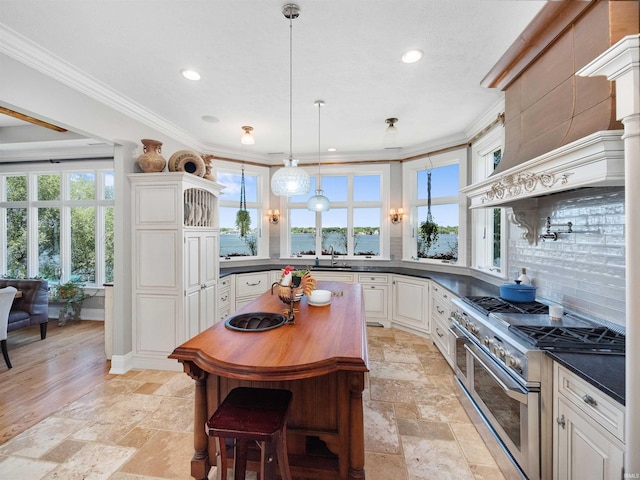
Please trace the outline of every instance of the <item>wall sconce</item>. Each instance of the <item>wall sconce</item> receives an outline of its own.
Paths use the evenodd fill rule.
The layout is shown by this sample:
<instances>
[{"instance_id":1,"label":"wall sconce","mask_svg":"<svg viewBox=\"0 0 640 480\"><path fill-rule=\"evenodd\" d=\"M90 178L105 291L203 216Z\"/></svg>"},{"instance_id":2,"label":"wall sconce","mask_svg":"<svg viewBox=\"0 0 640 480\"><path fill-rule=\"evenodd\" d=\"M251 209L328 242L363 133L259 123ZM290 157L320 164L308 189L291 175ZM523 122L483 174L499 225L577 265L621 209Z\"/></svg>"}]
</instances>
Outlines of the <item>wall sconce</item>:
<instances>
[{"instance_id":1,"label":"wall sconce","mask_svg":"<svg viewBox=\"0 0 640 480\"><path fill-rule=\"evenodd\" d=\"M274 210L268 209L267 212L269 223L274 224L278 224L280 215L278 208Z\"/></svg>"},{"instance_id":2,"label":"wall sconce","mask_svg":"<svg viewBox=\"0 0 640 480\"><path fill-rule=\"evenodd\" d=\"M402 219L403 213L403 209L401 208L397 209L397 210L392 208L390 211L390 218L392 223L395 224L399 223Z\"/></svg>"}]
</instances>

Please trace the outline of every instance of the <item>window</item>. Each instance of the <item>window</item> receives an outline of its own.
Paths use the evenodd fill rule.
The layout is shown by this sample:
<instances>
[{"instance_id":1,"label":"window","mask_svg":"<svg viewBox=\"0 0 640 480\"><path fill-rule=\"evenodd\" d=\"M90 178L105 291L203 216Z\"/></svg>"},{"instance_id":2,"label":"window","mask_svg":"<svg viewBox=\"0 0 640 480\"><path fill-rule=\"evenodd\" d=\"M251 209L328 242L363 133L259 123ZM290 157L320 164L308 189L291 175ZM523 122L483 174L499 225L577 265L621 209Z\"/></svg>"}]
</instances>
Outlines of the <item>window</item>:
<instances>
[{"instance_id":1,"label":"window","mask_svg":"<svg viewBox=\"0 0 640 480\"><path fill-rule=\"evenodd\" d=\"M242 238L235 220L240 207L242 175L242 165L234 163L221 163L217 165L216 174L216 181L225 186L220 197L219 205L220 219L219 223L220 231L220 256L225 260L238 259L245 259L249 257L267 257L269 246L266 231L263 227L263 219L269 207L262 201L270 195L267 184L268 176L268 168L248 165L244 166L245 192L246 208L250 217L249 232Z\"/></svg>"},{"instance_id":2,"label":"window","mask_svg":"<svg viewBox=\"0 0 640 480\"><path fill-rule=\"evenodd\" d=\"M506 271L506 262L503 254L506 250L506 225L507 225L504 208L480 208L472 210L472 266L487 273L498 276L503 276ZM491 132L474 147L473 154L473 181L478 182L488 177L498 165L502 157L502 149L499 128L495 131Z\"/></svg>"},{"instance_id":3,"label":"window","mask_svg":"<svg viewBox=\"0 0 640 480\"><path fill-rule=\"evenodd\" d=\"M459 192L460 184L460 150L404 163L403 168L405 199L405 205L409 206L408 225L404 225L404 259L423 260L434 262L457 263L459 250L460 198Z\"/></svg>"},{"instance_id":4,"label":"window","mask_svg":"<svg viewBox=\"0 0 640 480\"><path fill-rule=\"evenodd\" d=\"M114 176L111 162L87 162L80 168L74 165L73 170L61 170L59 166L49 168L38 165L38 172L13 172L0 175L0 214L0 222L6 225L0 236L0 245L2 252L0 263L4 275L16 278L41 277L53 283L73 281L94 285L113 282L114 188Z\"/></svg>"},{"instance_id":5,"label":"window","mask_svg":"<svg viewBox=\"0 0 640 480\"><path fill-rule=\"evenodd\" d=\"M288 234L284 234L281 249L285 256L292 255L303 257L321 257L332 252L345 258L389 259L388 227L383 215L388 205L384 199L388 198L389 165L374 166L348 166L324 167L321 183L324 194L330 201L330 210L326 212L313 212L306 209L306 202L315 192L317 179L312 176L310 192L303 196L295 196L282 200L288 214L286 223L280 229L287 229Z\"/></svg>"}]
</instances>

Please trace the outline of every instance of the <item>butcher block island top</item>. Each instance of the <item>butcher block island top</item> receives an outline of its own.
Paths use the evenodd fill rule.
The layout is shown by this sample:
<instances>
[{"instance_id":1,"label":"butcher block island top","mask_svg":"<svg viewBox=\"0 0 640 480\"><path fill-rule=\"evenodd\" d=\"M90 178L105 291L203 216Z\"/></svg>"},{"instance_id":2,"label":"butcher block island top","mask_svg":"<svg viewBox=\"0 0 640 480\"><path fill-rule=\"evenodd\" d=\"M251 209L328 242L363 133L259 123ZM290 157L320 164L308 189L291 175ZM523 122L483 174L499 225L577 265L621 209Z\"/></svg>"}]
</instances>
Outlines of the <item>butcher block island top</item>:
<instances>
[{"instance_id":1,"label":"butcher block island top","mask_svg":"<svg viewBox=\"0 0 640 480\"><path fill-rule=\"evenodd\" d=\"M319 282L317 287L335 292L329 305L318 307L309 305L306 295L297 303L294 324L287 324L271 330L255 332L229 330L221 321L175 349L169 357L184 361L191 361L204 370L231 378L254 380L289 380L321 375L339 370L368 371L366 322L360 285L335 282ZM275 291L273 295L268 291L261 296L235 313L264 312L283 313L289 307L280 301Z\"/></svg>"},{"instance_id":2,"label":"butcher block island top","mask_svg":"<svg viewBox=\"0 0 640 480\"><path fill-rule=\"evenodd\" d=\"M366 323L361 285L335 282L318 282L317 288L334 292L328 306L311 306L306 295L297 303L294 323L263 331L238 331L227 328L224 322L219 322L176 348L170 356L182 363L186 373L196 380L196 393L194 417L194 455L190 464L193 478L204 479L215 462L216 443L206 436L203 425L231 389L237 386L254 386L289 389L294 393L287 433L291 470L294 478L334 479L347 480L364 479L364 438L362 392L364 388L364 375L368 370ZM235 313L265 312L284 313L288 306L281 301L274 288L273 295L268 291ZM318 440L322 447L318 451Z\"/></svg>"}]
</instances>

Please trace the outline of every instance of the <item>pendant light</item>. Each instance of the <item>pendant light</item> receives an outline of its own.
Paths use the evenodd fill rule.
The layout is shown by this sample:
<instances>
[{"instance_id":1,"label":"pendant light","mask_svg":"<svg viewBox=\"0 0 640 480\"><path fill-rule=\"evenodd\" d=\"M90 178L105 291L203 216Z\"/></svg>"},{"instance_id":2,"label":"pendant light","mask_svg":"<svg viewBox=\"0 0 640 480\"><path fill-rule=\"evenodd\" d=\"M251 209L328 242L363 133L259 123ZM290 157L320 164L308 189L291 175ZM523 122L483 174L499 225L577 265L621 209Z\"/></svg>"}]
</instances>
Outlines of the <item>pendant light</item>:
<instances>
[{"instance_id":1,"label":"pendant light","mask_svg":"<svg viewBox=\"0 0 640 480\"><path fill-rule=\"evenodd\" d=\"M312 211L321 212L328 211L330 208L330 204L328 198L323 195L323 191L321 188L320 162L321 154L321 141L320 116L321 109L326 104L321 100L317 100L314 104L318 109L318 170L316 194L309 199L307 203L307 209Z\"/></svg>"},{"instance_id":2,"label":"pendant light","mask_svg":"<svg viewBox=\"0 0 640 480\"><path fill-rule=\"evenodd\" d=\"M289 196L304 195L308 193L310 188L310 179L308 173L303 169L298 167L298 160L293 159L292 148L292 124L293 120L292 105L293 98L292 91L292 20L298 17L301 9L295 4L285 4L282 10L283 15L289 19L290 35L290 87L289 91L290 101L290 121L289 158L284 160L284 166L275 172L271 179L271 190L275 195L284 196Z\"/></svg>"}]
</instances>

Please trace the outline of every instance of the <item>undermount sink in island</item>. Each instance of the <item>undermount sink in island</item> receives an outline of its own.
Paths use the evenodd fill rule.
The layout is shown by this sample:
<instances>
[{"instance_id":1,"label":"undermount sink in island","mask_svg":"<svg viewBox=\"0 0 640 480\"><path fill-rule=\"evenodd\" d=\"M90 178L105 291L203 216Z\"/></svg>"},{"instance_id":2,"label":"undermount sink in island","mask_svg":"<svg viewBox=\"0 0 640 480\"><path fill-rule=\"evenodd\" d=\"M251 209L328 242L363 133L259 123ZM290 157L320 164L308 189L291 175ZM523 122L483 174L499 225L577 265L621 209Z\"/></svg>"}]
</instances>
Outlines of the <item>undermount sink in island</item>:
<instances>
[{"instance_id":1,"label":"undermount sink in island","mask_svg":"<svg viewBox=\"0 0 640 480\"><path fill-rule=\"evenodd\" d=\"M221 321L176 348L170 357L183 363L184 371L196 381L196 393L194 413L194 455L191 462L191 475L197 479L205 479L216 458L216 442L206 436L203 426L230 390L238 386L255 386L290 389L293 397L287 428L287 440L291 472L294 477L317 479L332 478L343 480L364 479L364 442L363 403L364 377L368 369L366 323L361 285L320 281L317 288L343 293L333 296L330 304L322 307L309 306L307 297L296 303L295 322L254 334L230 330ZM268 291L235 313L266 312L283 313L287 306Z\"/></svg>"}]
</instances>

